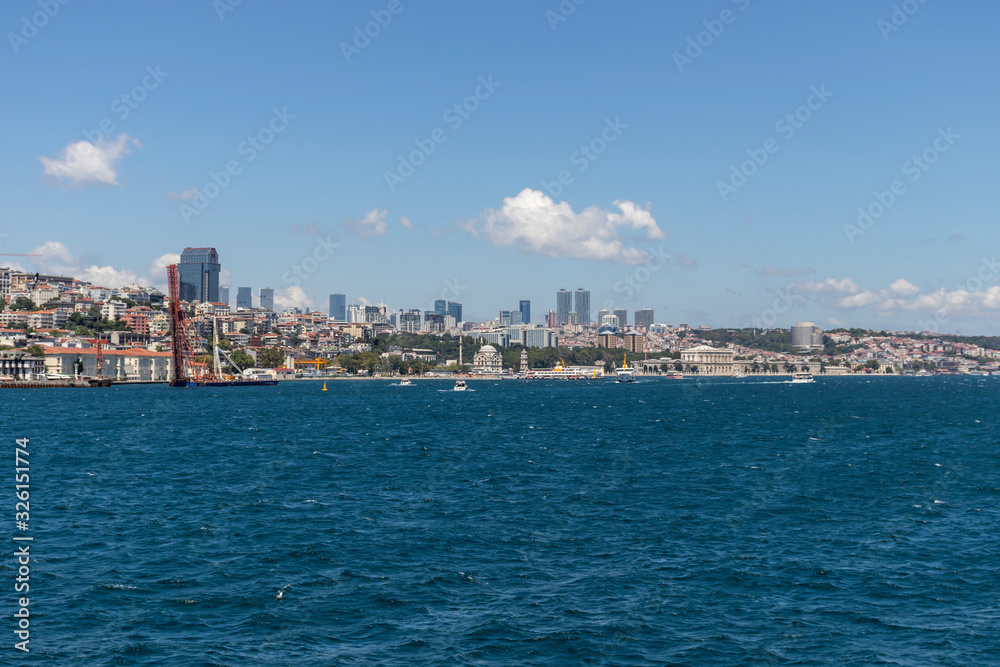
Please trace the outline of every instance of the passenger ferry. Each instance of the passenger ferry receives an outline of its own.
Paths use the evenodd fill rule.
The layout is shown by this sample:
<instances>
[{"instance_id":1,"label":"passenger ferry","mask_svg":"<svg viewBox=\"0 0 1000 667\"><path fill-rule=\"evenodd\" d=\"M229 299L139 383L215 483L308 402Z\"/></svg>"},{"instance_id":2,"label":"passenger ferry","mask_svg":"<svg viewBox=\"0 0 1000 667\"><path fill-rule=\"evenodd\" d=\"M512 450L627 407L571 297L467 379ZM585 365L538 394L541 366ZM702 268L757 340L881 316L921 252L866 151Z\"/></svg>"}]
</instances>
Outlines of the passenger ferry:
<instances>
[{"instance_id":1,"label":"passenger ferry","mask_svg":"<svg viewBox=\"0 0 1000 667\"><path fill-rule=\"evenodd\" d=\"M814 382L814 378L811 372L797 372L793 373L791 383L810 383Z\"/></svg>"},{"instance_id":2,"label":"passenger ferry","mask_svg":"<svg viewBox=\"0 0 1000 667\"><path fill-rule=\"evenodd\" d=\"M635 382L635 376L634 369L628 366L627 361L627 356L623 356L623 366L617 369L617 375L616 382L622 383Z\"/></svg>"}]
</instances>

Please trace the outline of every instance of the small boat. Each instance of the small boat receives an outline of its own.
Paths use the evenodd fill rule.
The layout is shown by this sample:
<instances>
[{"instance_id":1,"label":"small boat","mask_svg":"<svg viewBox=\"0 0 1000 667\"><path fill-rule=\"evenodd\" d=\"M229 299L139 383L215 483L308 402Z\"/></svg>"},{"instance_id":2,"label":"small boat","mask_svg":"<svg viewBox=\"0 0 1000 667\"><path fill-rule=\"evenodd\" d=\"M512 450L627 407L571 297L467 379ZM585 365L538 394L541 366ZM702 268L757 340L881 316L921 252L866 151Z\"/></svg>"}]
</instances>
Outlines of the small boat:
<instances>
[{"instance_id":1,"label":"small boat","mask_svg":"<svg viewBox=\"0 0 1000 667\"><path fill-rule=\"evenodd\" d=\"M810 383L814 382L814 378L811 372L797 372L793 373L791 383Z\"/></svg>"},{"instance_id":2,"label":"small boat","mask_svg":"<svg viewBox=\"0 0 1000 667\"><path fill-rule=\"evenodd\" d=\"M456 381L453 391L466 391L467 387L465 381L461 379Z\"/></svg>"},{"instance_id":3,"label":"small boat","mask_svg":"<svg viewBox=\"0 0 1000 667\"><path fill-rule=\"evenodd\" d=\"M617 375L616 382L622 383L635 382L635 376L634 369L628 366L627 361L627 357L623 355L623 366L617 369Z\"/></svg>"},{"instance_id":4,"label":"small boat","mask_svg":"<svg viewBox=\"0 0 1000 667\"><path fill-rule=\"evenodd\" d=\"M684 375L682 372L674 370L675 371L669 371L664 374L663 377L669 379L684 379Z\"/></svg>"},{"instance_id":5,"label":"small boat","mask_svg":"<svg viewBox=\"0 0 1000 667\"><path fill-rule=\"evenodd\" d=\"M397 386L413 386L413 383L407 378L401 378Z\"/></svg>"}]
</instances>

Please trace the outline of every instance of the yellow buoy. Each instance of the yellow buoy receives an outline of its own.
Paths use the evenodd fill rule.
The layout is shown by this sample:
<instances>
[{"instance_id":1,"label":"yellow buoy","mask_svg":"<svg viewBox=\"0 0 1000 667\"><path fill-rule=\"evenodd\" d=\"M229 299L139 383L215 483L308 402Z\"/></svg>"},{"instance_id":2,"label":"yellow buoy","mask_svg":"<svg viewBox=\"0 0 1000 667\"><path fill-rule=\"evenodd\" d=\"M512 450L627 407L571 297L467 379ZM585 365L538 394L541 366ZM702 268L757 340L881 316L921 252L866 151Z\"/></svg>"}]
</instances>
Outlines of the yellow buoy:
<instances>
[{"instance_id":1,"label":"yellow buoy","mask_svg":"<svg viewBox=\"0 0 1000 667\"><path fill-rule=\"evenodd\" d=\"M325 380L323 386L322 391L328 391L326 384Z\"/></svg>"}]
</instances>

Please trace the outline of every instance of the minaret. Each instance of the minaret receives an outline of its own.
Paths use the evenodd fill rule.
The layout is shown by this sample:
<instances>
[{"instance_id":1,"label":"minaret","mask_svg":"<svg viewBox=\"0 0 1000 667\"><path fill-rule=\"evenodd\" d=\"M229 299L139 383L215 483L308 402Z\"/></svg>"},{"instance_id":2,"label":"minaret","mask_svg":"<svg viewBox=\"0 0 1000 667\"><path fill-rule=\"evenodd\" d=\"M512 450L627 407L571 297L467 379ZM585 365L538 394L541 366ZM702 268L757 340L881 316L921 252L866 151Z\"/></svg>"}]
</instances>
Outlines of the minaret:
<instances>
[{"instance_id":1,"label":"minaret","mask_svg":"<svg viewBox=\"0 0 1000 667\"><path fill-rule=\"evenodd\" d=\"M459 360L459 366L463 365L463 354L462 341L462 337L460 334L460 339Z\"/></svg>"}]
</instances>

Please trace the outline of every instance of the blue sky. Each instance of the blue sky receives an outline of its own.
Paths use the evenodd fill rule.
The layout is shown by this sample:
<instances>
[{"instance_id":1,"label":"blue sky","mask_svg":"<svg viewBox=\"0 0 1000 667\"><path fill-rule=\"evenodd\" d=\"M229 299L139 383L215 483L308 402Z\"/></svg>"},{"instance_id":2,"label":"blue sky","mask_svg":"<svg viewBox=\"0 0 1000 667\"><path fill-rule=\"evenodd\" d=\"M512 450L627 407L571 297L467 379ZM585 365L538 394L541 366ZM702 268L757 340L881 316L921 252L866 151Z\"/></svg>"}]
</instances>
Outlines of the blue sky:
<instances>
[{"instance_id":1,"label":"blue sky","mask_svg":"<svg viewBox=\"0 0 1000 667\"><path fill-rule=\"evenodd\" d=\"M44 252L44 258L10 258L25 268L68 271L109 282L140 278L162 283L162 265L186 246L215 246L232 286L275 287L280 302L324 309L330 292L401 308L425 308L442 295L464 303L467 319L487 318L527 297L537 320L554 305L558 288L591 290L593 307L654 308L657 321L728 326L795 323L997 333L1000 293L995 206L990 208L1000 139L996 118L1000 48L991 32L1000 12L995 3L894 2L628 2L375 2L274 4L201 0L169 3L53 4L15 0L0 7L3 144L0 160L0 252ZM406 178L387 178L419 145L434 148ZM354 40L374 16L390 19L368 42ZM926 152L933 164L910 162ZM877 215L859 221L859 207ZM227 185L213 190L211 173Z\"/></svg>"}]
</instances>

